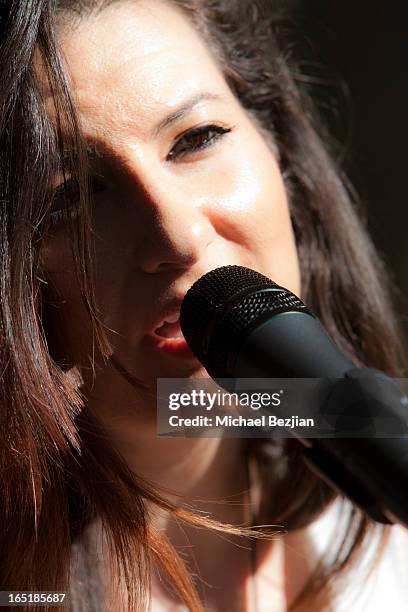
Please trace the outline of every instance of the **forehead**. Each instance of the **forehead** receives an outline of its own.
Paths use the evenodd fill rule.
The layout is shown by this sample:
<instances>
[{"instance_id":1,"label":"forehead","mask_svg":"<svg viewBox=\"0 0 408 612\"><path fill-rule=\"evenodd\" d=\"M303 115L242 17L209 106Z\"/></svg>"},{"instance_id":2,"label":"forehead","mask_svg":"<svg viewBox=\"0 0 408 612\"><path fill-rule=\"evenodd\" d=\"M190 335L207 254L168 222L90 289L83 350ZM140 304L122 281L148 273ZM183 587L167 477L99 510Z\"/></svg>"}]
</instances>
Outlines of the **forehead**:
<instances>
[{"instance_id":1,"label":"forehead","mask_svg":"<svg viewBox=\"0 0 408 612\"><path fill-rule=\"evenodd\" d=\"M85 17L76 24L75 31L69 27L60 28L59 45L63 55L63 61L71 81L77 107L85 120L89 117L94 123L110 114L112 122L120 119L122 123L134 118L135 109L141 122L153 115L158 116L163 113L163 107L171 109L196 92L206 88L224 95L229 89L220 70L208 47L180 9L160 1L150 0L139 2L120 2L109 7L97 16Z\"/></svg>"}]
</instances>

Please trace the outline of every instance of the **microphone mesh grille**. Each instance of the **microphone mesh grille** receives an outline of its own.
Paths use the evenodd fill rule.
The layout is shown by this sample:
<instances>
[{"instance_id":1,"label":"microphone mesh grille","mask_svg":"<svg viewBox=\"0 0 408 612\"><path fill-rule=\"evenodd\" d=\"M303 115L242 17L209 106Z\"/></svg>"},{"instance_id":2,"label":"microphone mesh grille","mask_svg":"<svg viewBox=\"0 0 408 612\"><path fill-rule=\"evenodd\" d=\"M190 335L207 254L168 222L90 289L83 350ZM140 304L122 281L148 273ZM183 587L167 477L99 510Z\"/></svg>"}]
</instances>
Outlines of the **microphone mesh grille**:
<instances>
[{"instance_id":1,"label":"microphone mesh grille","mask_svg":"<svg viewBox=\"0 0 408 612\"><path fill-rule=\"evenodd\" d=\"M229 356L238 351L247 333L257 324L280 312L299 310L308 311L300 299L288 290L278 285L267 277L253 270L239 266L225 266L216 269L201 277L188 291L183 301L180 311L180 323L183 334L191 349L206 368L210 374L219 377L232 377L228 367Z\"/></svg>"}]
</instances>

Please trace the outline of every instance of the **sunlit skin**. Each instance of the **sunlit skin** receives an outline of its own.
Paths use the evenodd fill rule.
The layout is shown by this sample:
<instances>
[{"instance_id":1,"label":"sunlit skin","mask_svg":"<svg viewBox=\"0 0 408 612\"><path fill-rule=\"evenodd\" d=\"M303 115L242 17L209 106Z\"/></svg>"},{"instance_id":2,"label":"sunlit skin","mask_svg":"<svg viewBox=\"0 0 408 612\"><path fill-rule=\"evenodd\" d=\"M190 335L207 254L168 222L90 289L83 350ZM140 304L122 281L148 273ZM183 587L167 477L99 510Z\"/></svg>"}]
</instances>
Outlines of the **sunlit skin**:
<instances>
[{"instance_id":1,"label":"sunlit skin","mask_svg":"<svg viewBox=\"0 0 408 612\"><path fill-rule=\"evenodd\" d=\"M94 350L87 314L82 305L68 246L66 228L57 215L43 253L44 264L64 322L66 360L79 367L85 382L81 391L112 432L132 467L139 473L181 493L186 499L236 494L246 488L240 439L157 439L155 431L155 402L143 389L155 390L156 377L207 377L206 372L195 359L177 358L153 346L146 335L164 303L175 296L183 295L199 276L221 265L237 264L258 270L300 295L301 291L298 260L286 193L273 147L232 93L210 51L182 13L164 2L122 2L103 11L98 17L83 18L74 31L62 24L59 41L71 82L84 136L100 153L91 163L91 174L101 176L99 189L94 193L92 218L96 237L97 299L117 359L141 386L140 393L109 364L105 365ZM224 586L224 594L213 590L207 597L217 609L243 610L248 569L248 548L239 549L216 537L187 530L204 580ZM242 506L236 508L202 504L216 519L243 523ZM195 152L192 148L201 139L188 135L190 130L206 126L216 126L200 138L213 141L209 146ZM198 94L205 95L175 121L164 125L164 119ZM157 610L164 609L170 595L154 585ZM167 533L176 544L185 543L171 521L167 521ZM218 562L230 567L227 590L213 554L216 549ZM281 567L277 555L270 557L269 567ZM45 100L52 115L51 98ZM279 598L274 590L274 597L279 610Z\"/></svg>"}]
</instances>

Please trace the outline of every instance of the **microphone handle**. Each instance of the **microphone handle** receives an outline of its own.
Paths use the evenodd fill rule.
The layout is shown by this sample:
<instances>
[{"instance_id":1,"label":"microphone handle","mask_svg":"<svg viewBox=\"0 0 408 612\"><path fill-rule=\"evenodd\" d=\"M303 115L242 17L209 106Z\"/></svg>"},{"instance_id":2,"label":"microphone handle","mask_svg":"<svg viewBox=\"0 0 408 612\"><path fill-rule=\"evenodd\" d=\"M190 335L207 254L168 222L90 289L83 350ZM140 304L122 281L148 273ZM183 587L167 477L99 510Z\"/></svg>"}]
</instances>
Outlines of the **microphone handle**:
<instances>
[{"instance_id":1,"label":"microphone handle","mask_svg":"<svg viewBox=\"0 0 408 612\"><path fill-rule=\"evenodd\" d=\"M407 397L392 378L373 368L356 368L352 362L342 355L317 318L308 312L280 312L259 325L248 334L237 354L230 356L231 378L336 378L324 405L318 407L319 415L337 416L340 436L348 417L356 417L356 397L358 401L358 415L371 418L370 437L354 437L303 438L299 430L287 430L304 445L302 456L311 469L338 491L344 494L376 521L384 524L399 523L408 528L408 437L380 437L376 435L375 426L391 423L395 435L395 427L404 435L408 435Z\"/></svg>"},{"instance_id":2,"label":"microphone handle","mask_svg":"<svg viewBox=\"0 0 408 612\"><path fill-rule=\"evenodd\" d=\"M260 324L248 334L235 358L235 363L231 369L231 377L247 377L270 378L273 371L273 378L283 377L306 378L342 377L346 371L356 366L343 356L327 333L318 319L308 312L296 311L280 312Z\"/></svg>"}]
</instances>

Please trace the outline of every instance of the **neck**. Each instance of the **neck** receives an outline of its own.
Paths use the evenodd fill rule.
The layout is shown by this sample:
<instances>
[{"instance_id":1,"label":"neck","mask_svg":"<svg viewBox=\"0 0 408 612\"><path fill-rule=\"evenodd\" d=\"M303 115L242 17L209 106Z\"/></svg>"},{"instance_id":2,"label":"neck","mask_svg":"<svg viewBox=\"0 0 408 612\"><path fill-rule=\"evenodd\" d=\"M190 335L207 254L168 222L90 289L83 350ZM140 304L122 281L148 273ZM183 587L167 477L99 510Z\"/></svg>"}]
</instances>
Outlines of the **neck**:
<instances>
[{"instance_id":1,"label":"neck","mask_svg":"<svg viewBox=\"0 0 408 612\"><path fill-rule=\"evenodd\" d=\"M153 431L151 436L144 436L133 458L134 470L161 487L173 490L178 496L166 495L175 502L188 505L197 511L223 523L239 525L249 522L247 470L242 440L231 438L156 438ZM199 587L208 610L239 609L249 595L248 586L253 569L250 544L233 536L196 528L175 519L172 514L152 508L151 517L156 528L165 535L182 557L191 571L199 572ZM152 600L166 609L181 603L169 593L160 576L160 571L157 567L151 576Z\"/></svg>"},{"instance_id":2,"label":"neck","mask_svg":"<svg viewBox=\"0 0 408 612\"><path fill-rule=\"evenodd\" d=\"M123 454L128 464L137 474L165 491L165 497L177 505L186 505L198 512L223 523L241 525L249 522L248 489L245 456L242 440L235 438L157 438L155 430L145 428L131 447L127 447ZM233 609L239 609L239 602L246 600L247 582L252 572L250 545L235 536L219 534L208 529L200 529L180 521L171 513L165 512L156 506L149 506L151 525L171 542L191 571L199 571L199 588L209 609L227 609L233 601ZM162 581L160 568L154 564L152 568L151 583L152 600L164 609L180 605L178 598L171 593L166 581Z\"/></svg>"},{"instance_id":3,"label":"neck","mask_svg":"<svg viewBox=\"0 0 408 612\"><path fill-rule=\"evenodd\" d=\"M109 367L103 370L103 389L98 386L99 376L93 384L86 387L87 402L102 421L111 438L132 470L138 475L157 487L161 495L177 505L185 505L222 523L241 525L250 523L250 510L248 490L248 478L244 440L237 438L184 438L156 437L156 410L155 399L146 397L140 402L141 394L129 394L129 384L117 377L117 373ZM251 572L251 551L240 538L220 534L209 529L200 529L175 519L173 515L155 507L149 507L150 523L180 551L191 570L198 567L204 584L213 585L206 594L206 599L224 597L231 602L235 598L243 598L246 581ZM152 590L159 598L166 597L161 581L153 577ZM217 609L227 609L229 604L225 601L220 603ZM220 567L228 569L228 578L220 573ZM226 580L230 586L226 590Z\"/></svg>"},{"instance_id":4,"label":"neck","mask_svg":"<svg viewBox=\"0 0 408 612\"><path fill-rule=\"evenodd\" d=\"M248 486L243 440L231 438L157 438L155 431L145 431L136 441L132 449L128 449L125 455L127 462L136 473L164 491L167 498L178 504L189 504L202 511L209 512L214 519L231 523L236 519L237 523L244 521L242 505ZM231 506L231 500L240 507ZM160 524L163 528L163 517Z\"/></svg>"},{"instance_id":5,"label":"neck","mask_svg":"<svg viewBox=\"0 0 408 612\"><path fill-rule=\"evenodd\" d=\"M84 389L87 400L93 410L102 420L112 439L131 468L135 473L159 488L167 490L171 501L190 504L202 510L204 502L195 503L195 498L218 500L218 504L207 504L206 511L212 513L214 518L218 520L227 519L231 524L234 513L229 505L225 510L219 502L220 498L235 496L235 501L242 501L244 492L248 489L245 447L245 440L234 438L206 438L202 437L188 438L156 437L156 402L154 393L146 394L138 388L131 389L130 381L119 375L117 369L110 364L101 369L100 376L86 384ZM243 522L241 509L238 522Z\"/></svg>"}]
</instances>

